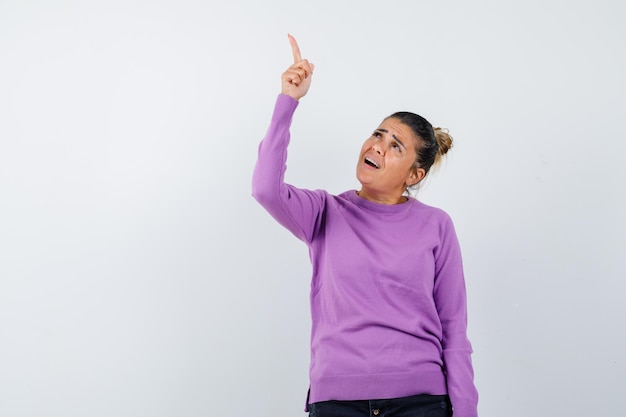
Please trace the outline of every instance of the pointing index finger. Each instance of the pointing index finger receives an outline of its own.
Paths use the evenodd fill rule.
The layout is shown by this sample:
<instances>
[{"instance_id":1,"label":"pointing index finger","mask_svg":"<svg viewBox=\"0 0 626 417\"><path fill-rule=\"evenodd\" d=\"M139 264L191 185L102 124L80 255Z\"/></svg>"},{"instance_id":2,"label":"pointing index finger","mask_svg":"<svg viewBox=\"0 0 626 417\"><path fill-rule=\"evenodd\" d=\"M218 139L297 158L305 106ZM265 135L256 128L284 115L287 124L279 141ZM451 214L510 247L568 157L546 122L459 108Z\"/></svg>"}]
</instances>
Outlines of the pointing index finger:
<instances>
[{"instance_id":1,"label":"pointing index finger","mask_svg":"<svg viewBox=\"0 0 626 417\"><path fill-rule=\"evenodd\" d=\"M291 45L294 60L294 64L302 60L300 50L296 40L295 39L291 34L288 34L289 41Z\"/></svg>"}]
</instances>

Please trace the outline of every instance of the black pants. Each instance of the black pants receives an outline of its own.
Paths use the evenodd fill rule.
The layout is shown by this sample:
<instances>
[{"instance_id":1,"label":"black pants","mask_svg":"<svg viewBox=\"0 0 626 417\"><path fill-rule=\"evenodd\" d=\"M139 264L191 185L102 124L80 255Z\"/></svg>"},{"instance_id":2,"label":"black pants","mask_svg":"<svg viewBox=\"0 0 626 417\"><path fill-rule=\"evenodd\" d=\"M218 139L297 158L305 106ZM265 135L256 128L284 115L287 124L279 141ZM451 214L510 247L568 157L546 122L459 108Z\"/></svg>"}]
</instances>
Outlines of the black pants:
<instances>
[{"instance_id":1,"label":"black pants","mask_svg":"<svg viewBox=\"0 0 626 417\"><path fill-rule=\"evenodd\" d=\"M390 399L377 400L337 401L327 401L314 403L309 405L309 416L312 417L450 417L452 413L450 401L448 395L417 395L413 396Z\"/></svg>"}]
</instances>

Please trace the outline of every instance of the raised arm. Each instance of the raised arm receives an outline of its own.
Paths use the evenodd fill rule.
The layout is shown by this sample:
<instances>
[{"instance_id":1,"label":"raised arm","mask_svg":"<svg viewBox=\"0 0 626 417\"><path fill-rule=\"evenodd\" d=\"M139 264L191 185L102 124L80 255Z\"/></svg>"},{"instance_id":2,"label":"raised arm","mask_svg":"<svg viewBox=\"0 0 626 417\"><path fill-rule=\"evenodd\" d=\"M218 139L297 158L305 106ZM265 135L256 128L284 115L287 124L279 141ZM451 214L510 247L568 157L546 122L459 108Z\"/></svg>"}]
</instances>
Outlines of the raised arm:
<instances>
[{"instance_id":1,"label":"raised arm","mask_svg":"<svg viewBox=\"0 0 626 417\"><path fill-rule=\"evenodd\" d=\"M306 190L297 188L284 182L284 177L286 169L287 149L290 138L290 127L293 115L298 105L298 100L306 94L310 85L313 67L308 61L302 59L299 48L294 38L290 34L289 38L293 52L294 62L281 76L282 84L282 94L278 96L270 124L265 137L259 145L258 157L253 176L252 189L253 196L275 219L299 238L310 242L319 223L320 214L323 209L325 196L323 192Z\"/></svg>"}]
</instances>

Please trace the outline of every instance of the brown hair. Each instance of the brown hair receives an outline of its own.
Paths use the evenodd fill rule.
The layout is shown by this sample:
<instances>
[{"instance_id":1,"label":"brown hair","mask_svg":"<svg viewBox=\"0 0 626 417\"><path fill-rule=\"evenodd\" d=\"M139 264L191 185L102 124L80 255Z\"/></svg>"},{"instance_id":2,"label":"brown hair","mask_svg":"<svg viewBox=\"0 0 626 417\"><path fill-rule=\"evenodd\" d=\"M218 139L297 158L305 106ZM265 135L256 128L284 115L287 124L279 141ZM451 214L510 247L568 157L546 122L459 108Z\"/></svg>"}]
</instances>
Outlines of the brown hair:
<instances>
[{"instance_id":1,"label":"brown hair","mask_svg":"<svg viewBox=\"0 0 626 417\"><path fill-rule=\"evenodd\" d=\"M439 148L434 160L433 165L438 165L441 161L442 157L452 148L453 144L453 138L449 134L448 129L436 127L432 130L434 130L435 139L438 144Z\"/></svg>"}]
</instances>

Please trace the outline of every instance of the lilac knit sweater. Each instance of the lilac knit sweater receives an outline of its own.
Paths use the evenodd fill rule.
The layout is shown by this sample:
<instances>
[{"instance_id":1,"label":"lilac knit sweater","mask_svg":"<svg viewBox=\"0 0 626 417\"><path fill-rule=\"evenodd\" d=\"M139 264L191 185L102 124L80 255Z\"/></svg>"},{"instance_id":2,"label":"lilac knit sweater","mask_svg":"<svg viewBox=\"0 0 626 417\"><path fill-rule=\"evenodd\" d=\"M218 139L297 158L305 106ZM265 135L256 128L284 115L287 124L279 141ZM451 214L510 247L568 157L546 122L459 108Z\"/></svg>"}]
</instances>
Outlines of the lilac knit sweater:
<instances>
[{"instance_id":1,"label":"lilac knit sweater","mask_svg":"<svg viewBox=\"0 0 626 417\"><path fill-rule=\"evenodd\" d=\"M333 400L384 399L420 394L449 394L456 417L476 417L478 396L474 385L470 343L466 335L467 320L465 287L460 249L452 222L446 213L413 199L399 205L382 205L360 198L354 190L335 196L324 191L299 189L284 183L290 124L298 102L289 96L279 95L268 131L260 146L253 178L253 195L275 219L308 245L313 270L310 297L312 322L309 402Z\"/></svg>"}]
</instances>

